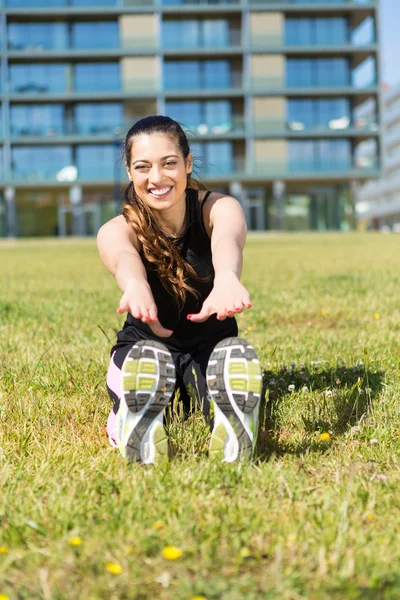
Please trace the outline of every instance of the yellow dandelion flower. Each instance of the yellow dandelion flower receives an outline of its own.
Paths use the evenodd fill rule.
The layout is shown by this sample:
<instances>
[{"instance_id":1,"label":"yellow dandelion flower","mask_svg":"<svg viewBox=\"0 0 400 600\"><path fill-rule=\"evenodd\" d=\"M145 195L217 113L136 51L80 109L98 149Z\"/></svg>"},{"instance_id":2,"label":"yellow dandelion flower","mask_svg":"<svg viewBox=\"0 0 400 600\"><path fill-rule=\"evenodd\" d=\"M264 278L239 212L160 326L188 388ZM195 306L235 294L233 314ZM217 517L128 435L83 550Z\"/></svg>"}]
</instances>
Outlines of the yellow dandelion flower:
<instances>
[{"instance_id":1,"label":"yellow dandelion flower","mask_svg":"<svg viewBox=\"0 0 400 600\"><path fill-rule=\"evenodd\" d=\"M251 327L250 325L247 329L248 332L251 332L253 329L252 325Z\"/></svg>"},{"instance_id":2,"label":"yellow dandelion flower","mask_svg":"<svg viewBox=\"0 0 400 600\"><path fill-rule=\"evenodd\" d=\"M0 554L8 554L8 548L4 546L0 546Z\"/></svg>"},{"instance_id":3,"label":"yellow dandelion flower","mask_svg":"<svg viewBox=\"0 0 400 600\"><path fill-rule=\"evenodd\" d=\"M242 549L241 547L240 554L241 558L247 558L251 556L251 552L247 547L243 547Z\"/></svg>"},{"instance_id":4,"label":"yellow dandelion flower","mask_svg":"<svg viewBox=\"0 0 400 600\"><path fill-rule=\"evenodd\" d=\"M323 310L320 312L320 316L325 316L329 315L329 310Z\"/></svg>"},{"instance_id":5,"label":"yellow dandelion flower","mask_svg":"<svg viewBox=\"0 0 400 600\"><path fill-rule=\"evenodd\" d=\"M42 339L41 342L42 344L46 344L46 340Z\"/></svg>"},{"instance_id":6,"label":"yellow dandelion flower","mask_svg":"<svg viewBox=\"0 0 400 600\"><path fill-rule=\"evenodd\" d=\"M329 441L331 436L330 435L328 432L324 432L320 434L320 440L323 441Z\"/></svg>"},{"instance_id":7,"label":"yellow dandelion flower","mask_svg":"<svg viewBox=\"0 0 400 600\"><path fill-rule=\"evenodd\" d=\"M121 566L117 563L108 563L105 565L105 569L112 574L118 575L116 574L121 574L123 570Z\"/></svg>"},{"instance_id":8,"label":"yellow dandelion flower","mask_svg":"<svg viewBox=\"0 0 400 600\"><path fill-rule=\"evenodd\" d=\"M207 600L207 598L203 596L193 596L189 599L192 600Z\"/></svg>"},{"instance_id":9,"label":"yellow dandelion flower","mask_svg":"<svg viewBox=\"0 0 400 600\"><path fill-rule=\"evenodd\" d=\"M9 596L8 596L4 594L0 594L0 600L9 600Z\"/></svg>"},{"instance_id":10,"label":"yellow dandelion flower","mask_svg":"<svg viewBox=\"0 0 400 600\"><path fill-rule=\"evenodd\" d=\"M367 519L372 520L374 517L373 513L368 513L367 515Z\"/></svg>"},{"instance_id":11,"label":"yellow dandelion flower","mask_svg":"<svg viewBox=\"0 0 400 600\"><path fill-rule=\"evenodd\" d=\"M379 313L375 313L374 316L375 319L380 319L380 314Z\"/></svg>"},{"instance_id":12,"label":"yellow dandelion flower","mask_svg":"<svg viewBox=\"0 0 400 600\"><path fill-rule=\"evenodd\" d=\"M162 555L165 559L170 560L175 560L181 557L183 553L181 549L177 547L173 546L166 546L162 551Z\"/></svg>"},{"instance_id":13,"label":"yellow dandelion flower","mask_svg":"<svg viewBox=\"0 0 400 600\"><path fill-rule=\"evenodd\" d=\"M152 524L153 529L158 530L162 529L164 526L164 525L163 521L159 520L157 520Z\"/></svg>"},{"instance_id":14,"label":"yellow dandelion flower","mask_svg":"<svg viewBox=\"0 0 400 600\"><path fill-rule=\"evenodd\" d=\"M80 546L82 543L82 539L79 537L71 537L69 540L69 544L72 546Z\"/></svg>"}]
</instances>

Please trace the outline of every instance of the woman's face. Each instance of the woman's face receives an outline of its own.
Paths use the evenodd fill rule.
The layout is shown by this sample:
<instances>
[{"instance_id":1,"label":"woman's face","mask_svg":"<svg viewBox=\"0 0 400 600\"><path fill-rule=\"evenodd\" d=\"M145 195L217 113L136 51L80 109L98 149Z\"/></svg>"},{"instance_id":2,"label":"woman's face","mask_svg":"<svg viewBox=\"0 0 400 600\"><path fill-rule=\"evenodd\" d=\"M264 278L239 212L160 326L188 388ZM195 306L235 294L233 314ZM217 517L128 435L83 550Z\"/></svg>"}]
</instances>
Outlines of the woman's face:
<instances>
[{"instance_id":1,"label":"woman's face","mask_svg":"<svg viewBox=\"0 0 400 600\"><path fill-rule=\"evenodd\" d=\"M184 194L187 183L187 174L192 172L192 154L188 156L186 163L176 143L170 136L160 133L136 135L132 141L130 163L127 167L128 178L133 182L136 193L142 201L146 203L150 208L161 211L171 208L177 204Z\"/></svg>"}]
</instances>

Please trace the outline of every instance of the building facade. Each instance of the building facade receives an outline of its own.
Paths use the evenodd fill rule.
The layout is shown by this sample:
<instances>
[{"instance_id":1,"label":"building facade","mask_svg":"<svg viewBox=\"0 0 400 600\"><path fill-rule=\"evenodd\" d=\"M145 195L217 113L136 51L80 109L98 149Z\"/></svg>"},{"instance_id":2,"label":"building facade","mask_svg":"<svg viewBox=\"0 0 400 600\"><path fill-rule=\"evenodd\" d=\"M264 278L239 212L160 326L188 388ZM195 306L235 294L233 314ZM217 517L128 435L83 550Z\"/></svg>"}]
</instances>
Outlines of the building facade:
<instances>
[{"instance_id":1,"label":"building facade","mask_svg":"<svg viewBox=\"0 0 400 600\"><path fill-rule=\"evenodd\" d=\"M139 118L153 114L168 114L186 127L195 159L195 173L213 189L231 193L243 203L250 229L347 229L354 219L352 192L357 183L380 175L379 113L378 0L1 0L1 121L2 125L0 235L34 236L43 235L94 234L101 223L115 215L126 179L120 145L126 131ZM357 111L366 101L374 105L370 120L356 119ZM363 146L373 149L366 161Z\"/></svg>"},{"instance_id":2,"label":"building facade","mask_svg":"<svg viewBox=\"0 0 400 600\"><path fill-rule=\"evenodd\" d=\"M400 83L384 91L382 95L382 175L379 179L371 181L360 187L357 194L357 213L360 229L388 229L400 230Z\"/></svg>"}]
</instances>

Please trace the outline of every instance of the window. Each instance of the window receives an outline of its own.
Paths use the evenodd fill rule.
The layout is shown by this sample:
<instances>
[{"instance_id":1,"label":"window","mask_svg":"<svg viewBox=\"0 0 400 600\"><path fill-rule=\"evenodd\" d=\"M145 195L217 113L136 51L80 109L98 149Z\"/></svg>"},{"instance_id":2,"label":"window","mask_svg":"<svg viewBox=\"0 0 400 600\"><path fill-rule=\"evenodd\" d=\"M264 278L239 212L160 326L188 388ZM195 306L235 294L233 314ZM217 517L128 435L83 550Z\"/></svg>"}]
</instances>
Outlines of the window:
<instances>
[{"instance_id":1,"label":"window","mask_svg":"<svg viewBox=\"0 0 400 600\"><path fill-rule=\"evenodd\" d=\"M181 20L177 21L167 20L162 23L162 42L164 48L171 48L182 47L186 48L206 46L223 47L230 44L230 25L228 20L224 19L206 19L202 20Z\"/></svg>"},{"instance_id":2,"label":"window","mask_svg":"<svg viewBox=\"0 0 400 600\"><path fill-rule=\"evenodd\" d=\"M75 127L76 131L80 134L88 135L101 134L116 134L119 129L123 127L124 118L123 113L123 107L121 103L84 103L78 104L74 107Z\"/></svg>"},{"instance_id":3,"label":"window","mask_svg":"<svg viewBox=\"0 0 400 600\"><path fill-rule=\"evenodd\" d=\"M120 88L120 79L119 64L117 63L105 62L107 63L84 63L76 64L74 68L74 78L75 84L74 89L77 91L118 91Z\"/></svg>"},{"instance_id":4,"label":"window","mask_svg":"<svg viewBox=\"0 0 400 600\"><path fill-rule=\"evenodd\" d=\"M58 22L52 23L10 23L8 26L8 48L11 50L20 50L27 49L40 50L44 49L51 50L67 49L68 45L68 33L66 23Z\"/></svg>"},{"instance_id":5,"label":"window","mask_svg":"<svg viewBox=\"0 0 400 600\"><path fill-rule=\"evenodd\" d=\"M213 174L218 175L232 173L234 169L233 144L231 142L219 141L215 142L209 142L207 143L195 142L191 144L191 148L194 159L195 170L199 171L201 174L206 173L208 176Z\"/></svg>"},{"instance_id":6,"label":"window","mask_svg":"<svg viewBox=\"0 0 400 600\"><path fill-rule=\"evenodd\" d=\"M341 17L337 18L332 17L330 18L287 18L285 22L285 41L287 45L335 45L346 44L348 41L348 24L347 19Z\"/></svg>"},{"instance_id":7,"label":"window","mask_svg":"<svg viewBox=\"0 0 400 600\"><path fill-rule=\"evenodd\" d=\"M36 63L34 64L14 64L9 67L10 79L10 91L18 93L40 93L63 92L67 91L67 77L68 65L59 63L49 64Z\"/></svg>"},{"instance_id":8,"label":"window","mask_svg":"<svg viewBox=\"0 0 400 600\"><path fill-rule=\"evenodd\" d=\"M352 165L351 145L349 140L292 140L288 142L289 152L289 163L291 172L332 172L345 171L350 169Z\"/></svg>"},{"instance_id":9,"label":"window","mask_svg":"<svg viewBox=\"0 0 400 600\"><path fill-rule=\"evenodd\" d=\"M119 172L120 165L117 163L120 155L120 145L106 144L99 144L97 145L84 145L76 147L76 162L78 170L78 175L79 179L89 179L93 180L102 179L100 180L108 179L112 180L115 174Z\"/></svg>"},{"instance_id":10,"label":"window","mask_svg":"<svg viewBox=\"0 0 400 600\"><path fill-rule=\"evenodd\" d=\"M109 22L92 22L72 23L72 48L82 49L109 48L118 48L119 44L118 31L118 25L116 21Z\"/></svg>"},{"instance_id":11,"label":"window","mask_svg":"<svg viewBox=\"0 0 400 600\"><path fill-rule=\"evenodd\" d=\"M73 165L71 147L65 146L21 147L12 148L12 154L11 159L13 179L36 180L55 180L59 172L65 167Z\"/></svg>"},{"instance_id":12,"label":"window","mask_svg":"<svg viewBox=\"0 0 400 600\"><path fill-rule=\"evenodd\" d=\"M191 130L199 134L213 133L216 134L228 131L233 128L232 117L232 104L228 101L223 100L219 101L179 101L166 103L167 114Z\"/></svg>"},{"instance_id":13,"label":"window","mask_svg":"<svg viewBox=\"0 0 400 600\"><path fill-rule=\"evenodd\" d=\"M325 87L346 86L350 84L349 64L347 59L343 58L305 59L297 59L289 58L286 62L286 78L288 87Z\"/></svg>"},{"instance_id":14,"label":"window","mask_svg":"<svg viewBox=\"0 0 400 600\"><path fill-rule=\"evenodd\" d=\"M11 122L11 136L48 136L61 135L65 133L64 109L63 105L51 104L30 104L26 105L12 105L10 110Z\"/></svg>"},{"instance_id":15,"label":"window","mask_svg":"<svg viewBox=\"0 0 400 600\"><path fill-rule=\"evenodd\" d=\"M229 60L212 60L208 61L169 61L164 63L164 89L168 90L175 89L197 89L201 88L212 89L225 89L230 87L232 82L231 66Z\"/></svg>"}]
</instances>

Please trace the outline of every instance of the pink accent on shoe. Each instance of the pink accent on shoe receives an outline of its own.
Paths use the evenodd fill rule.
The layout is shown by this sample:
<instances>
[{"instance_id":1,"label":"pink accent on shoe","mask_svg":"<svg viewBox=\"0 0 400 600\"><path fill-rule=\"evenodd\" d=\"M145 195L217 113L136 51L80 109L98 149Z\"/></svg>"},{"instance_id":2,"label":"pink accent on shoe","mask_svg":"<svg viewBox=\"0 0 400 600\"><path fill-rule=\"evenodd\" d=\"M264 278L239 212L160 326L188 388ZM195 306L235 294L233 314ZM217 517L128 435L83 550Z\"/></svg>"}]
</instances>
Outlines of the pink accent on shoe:
<instances>
[{"instance_id":1,"label":"pink accent on shoe","mask_svg":"<svg viewBox=\"0 0 400 600\"><path fill-rule=\"evenodd\" d=\"M120 398L121 395L120 390L120 381L121 371L114 362L113 358L115 353L115 351L110 360L107 375L107 384L110 389Z\"/></svg>"},{"instance_id":2,"label":"pink accent on shoe","mask_svg":"<svg viewBox=\"0 0 400 600\"><path fill-rule=\"evenodd\" d=\"M107 424L107 432L110 444L114 447L117 447L117 443L115 435L116 431L116 414L111 410L108 417Z\"/></svg>"},{"instance_id":3,"label":"pink accent on shoe","mask_svg":"<svg viewBox=\"0 0 400 600\"><path fill-rule=\"evenodd\" d=\"M115 353L115 351L111 357L107 374L107 379L106 379L108 387L120 398L121 394L120 389L120 377L121 371L114 362L113 358ZM116 432L116 415L112 408L107 419L107 428L106 426L109 442L113 447L117 447L117 443L115 434Z\"/></svg>"}]
</instances>

